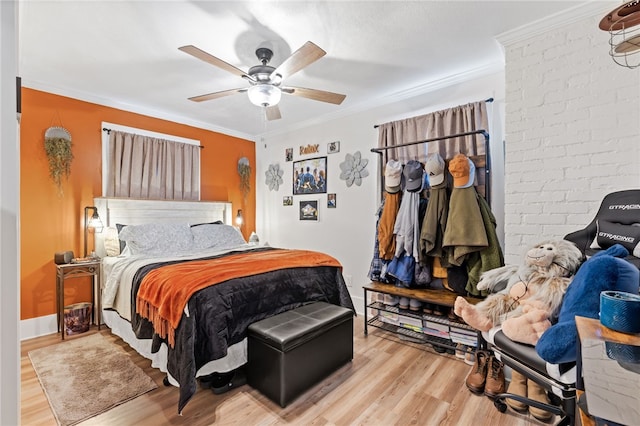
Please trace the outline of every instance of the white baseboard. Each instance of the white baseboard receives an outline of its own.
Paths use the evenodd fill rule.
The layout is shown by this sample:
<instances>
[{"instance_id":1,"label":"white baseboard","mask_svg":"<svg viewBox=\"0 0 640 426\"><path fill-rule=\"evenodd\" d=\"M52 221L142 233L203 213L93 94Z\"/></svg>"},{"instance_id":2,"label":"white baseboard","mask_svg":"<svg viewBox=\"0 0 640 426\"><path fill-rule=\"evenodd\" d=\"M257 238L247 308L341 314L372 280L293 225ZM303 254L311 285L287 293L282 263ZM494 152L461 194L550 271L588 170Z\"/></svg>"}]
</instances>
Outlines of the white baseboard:
<instances>
[{"instance_id":1,"label":"white baseboard","mask_svg":"<svg viewBox=\"0 0 640 426\"><path fill-rule=\"evenodd\" d=\"M55 333L57 332L57 315L55 314L48 315L20 321L20 341L24 340Z\"/></svg>"}]
</instances>

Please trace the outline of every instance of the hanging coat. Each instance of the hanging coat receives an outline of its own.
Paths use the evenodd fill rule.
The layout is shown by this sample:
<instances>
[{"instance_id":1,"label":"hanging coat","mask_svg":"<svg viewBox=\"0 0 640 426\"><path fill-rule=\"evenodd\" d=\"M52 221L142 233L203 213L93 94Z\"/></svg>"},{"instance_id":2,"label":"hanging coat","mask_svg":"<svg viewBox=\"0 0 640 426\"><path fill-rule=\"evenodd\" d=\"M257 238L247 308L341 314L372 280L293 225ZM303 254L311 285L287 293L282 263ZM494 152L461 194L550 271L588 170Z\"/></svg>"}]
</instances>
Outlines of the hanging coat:
<instances>
[{"instance_id":1,"label":"hanging coat","mask_svg":"<svg viewBox=\"0 0 640 426\"><path fill-rule=\"evenodd\" d=\"M380 258L379 251L378 234L378 226L376 228L376 237L374 241L374 245L373 256L368 274L368 278L372 281L376 281L384 283L393 283L393 279L386 276L386 268L389 261ZM379 224L380 220L385 204L385 200L384 198L376 213L377 225Z\"/></svg>"},{"instance_id":2,"label":"hanging coat","mask_svg":"<svg viewBox=\"0 0 640 426\"><path fill-rule=\"evenodd\" d=\"M398 257L403 253L413 256L415 260L418 259L419 229L418 219L419 205L419 193L405 190L403 195L402 200L396 219L394 230L396 237L396 245L395 256Z\"/></svg>"},{"instance_id":3,"label":"hanging coat","mask_svg":"<svg viewBox=\"0 0 640 426\"><path fill-rule=\"evenodd\" d=\"M395 254L396 240L394 234L394 228L400 205L401 193L397 192L398 193L388 193L385 195L384 206L379 221L377 229L378 235L379 255L381 259L387 260L391 260Z\"/></svg>"},{"instance_id":4,"label":"hanging coat","mask_svg":"<svg viewBox=\"0 0 640 426\"><path fill-rule=\"evenodd\" d=\"M443 247L451 247L451 251L449 254L449 263L459 266L464 262L467 255L471 253L479 251L489 246L483 219L477 199L477 192L475 187L471 186L466 188L454 188L451 194L447 224L443 239Z\"/></svg>"},{"instance_id":5,"label":"hanging coat","mask_svg":"<svg viewBox=\"0 0 640 426\"><path fill-rule=\"evenodd\" d=\"M422 222L420 238L420 262L424 264L428 262L427 256L434 257L443 257L443 250L442 246L444 233L446 228L449 208L449 198L446 184L442 184L432 188L425 215Z\"/></svg>"},{"instance_id":6,"label":"hanging coat","mask_svg":"<svg viewBox=\"0 0 640 426\"><path fill-rule=\"evenodd\" d=\"M485 296L489 294L486 290L481 291L476 288L482 273L496 268L504 266L504 259L497 235L496 230L497 223L495 217L491 211L489 205L484 198L476 194L488 240L488 247L482 250L468 256L467 261L467 266L468 278L466 287L466 291L473 296Z\"/></svg>"}]
</instances>

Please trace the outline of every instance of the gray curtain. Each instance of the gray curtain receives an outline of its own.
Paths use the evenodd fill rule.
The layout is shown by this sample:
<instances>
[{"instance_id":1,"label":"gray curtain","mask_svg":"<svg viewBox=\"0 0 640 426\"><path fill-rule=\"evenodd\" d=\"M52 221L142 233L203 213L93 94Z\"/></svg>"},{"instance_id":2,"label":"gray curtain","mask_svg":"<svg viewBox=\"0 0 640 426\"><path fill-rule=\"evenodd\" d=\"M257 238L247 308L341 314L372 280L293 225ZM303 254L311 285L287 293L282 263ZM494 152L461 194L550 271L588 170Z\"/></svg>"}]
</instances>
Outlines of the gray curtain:
<instances>
[{"instance_id":1,"label":"gray curtain","mask_svg":"<svg viewBox=\"0 0 640 426\"><path fill-rule=\"evenodd\" d=\"M479 101L415 117L383 124L378 127L379 131L378 147L382 148L455 134L463 133L483 129L488 131L488 121L485 101ZM418 144L405 147L389 149L383 152L383 164L387 163L391 158L405 163L410 160L425 162L428 154L437 151L444 159L449 159L459 153L469 156L485 154L484 138L481 134L464 137L443 140L426 144Z\"/></svg>"},{"instance_id":2,"label":"gray curtain","mask_svg":"<svg viewBox=\"0 0 640 426\"><path fill-rule=\"evenodd\" d=\"M143 199L188 200L200 200L200 146L161 139L112 130L109 137L109 162L107 192L106 196Z\"/></svg>"},{"instance_id":3,"label":"gray curtain","mask_svg":"<svg viewBox=\"0 0 640 426\"><path fill-rule=\"evenodd\" d=\"M486 106L486 101L479 101L423 115L379 125L378 149L450 135L464 133L483 129L488 131L488 122ZM393 148L382 151L382 170L390 159L394 159L404 164L410 160L415 160L425 163L428 154L438 152L444 160L449 160L459 153L469 156L485 156L485 137L478 134L469 136L442 140L428 143L411 145L406 147ZM484 168L476 168L476 184L484 184Z\"/></svg>"}]
</instances>

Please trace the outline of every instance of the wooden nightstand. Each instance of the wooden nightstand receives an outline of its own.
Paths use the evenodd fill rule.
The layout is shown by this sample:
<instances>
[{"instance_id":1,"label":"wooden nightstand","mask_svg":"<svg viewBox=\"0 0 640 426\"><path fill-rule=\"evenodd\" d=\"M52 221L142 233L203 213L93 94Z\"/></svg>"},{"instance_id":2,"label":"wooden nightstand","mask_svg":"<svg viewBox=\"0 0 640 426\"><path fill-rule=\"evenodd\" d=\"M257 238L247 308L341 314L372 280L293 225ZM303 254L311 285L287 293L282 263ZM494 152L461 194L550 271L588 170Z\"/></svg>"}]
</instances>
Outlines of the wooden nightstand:
<instances>
[{"instance_id":1,"label":"wooden nightstand","mask_svg":"<svg viewBox=\"0 0 640 426\"><path fill-rule=\"evenodd\" d=\"M61 332L63 341L65 337L64 316L64 287L66 279L89 276L92 277L91 296L92 307L93 311L92 315L93 323L98 325L98 330L100 329L101 297L100 287L101 277L101 260L97 259L88 262L64 264L56 265L57 272L56 275L56 294L57 320L58 332Z\"/></svg>"}]
</instances>

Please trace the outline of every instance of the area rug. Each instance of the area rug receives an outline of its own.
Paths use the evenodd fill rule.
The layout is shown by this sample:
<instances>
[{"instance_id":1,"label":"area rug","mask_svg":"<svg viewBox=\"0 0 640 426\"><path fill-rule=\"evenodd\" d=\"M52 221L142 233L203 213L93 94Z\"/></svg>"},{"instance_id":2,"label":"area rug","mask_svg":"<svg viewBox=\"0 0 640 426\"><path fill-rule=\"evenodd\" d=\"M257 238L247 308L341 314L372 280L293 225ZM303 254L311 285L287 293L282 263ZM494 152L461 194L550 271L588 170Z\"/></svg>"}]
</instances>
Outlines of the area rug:
<instances>
[{"instance_id":1,"label":"area rug","mask_svg":"<svg viewBox=\"0 0 640 426\"><path fill-rule=\"evenodd\" d=\"M30 351L28 355L58 423L63 426L70 426L97 415L156 388L155 382L140 368L133 363L125 351L98 333L66 341L52 346Z\"/></svg>"}]
</instances>

